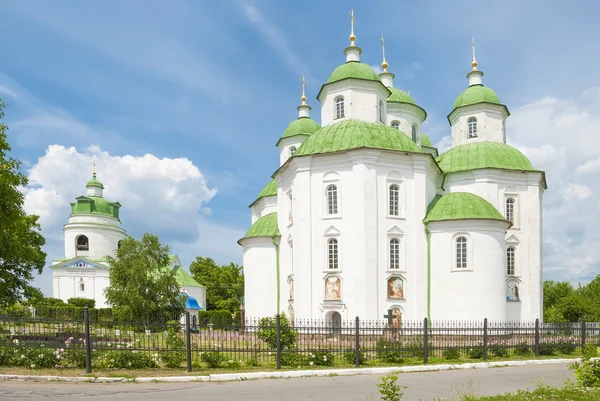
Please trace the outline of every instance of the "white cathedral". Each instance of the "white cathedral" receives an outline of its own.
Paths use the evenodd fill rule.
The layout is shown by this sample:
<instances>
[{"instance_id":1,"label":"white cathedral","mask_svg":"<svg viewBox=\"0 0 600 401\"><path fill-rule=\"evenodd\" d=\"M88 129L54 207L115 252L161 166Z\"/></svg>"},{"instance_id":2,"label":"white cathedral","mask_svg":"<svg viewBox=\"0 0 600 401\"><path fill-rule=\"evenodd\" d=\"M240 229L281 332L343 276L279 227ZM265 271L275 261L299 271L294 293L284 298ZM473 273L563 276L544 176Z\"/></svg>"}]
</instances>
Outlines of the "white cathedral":
<instances>
[{"instance_id":1,"label":"white cathedral","mask_svg":"<svg viewBox=\"0 0 600 401\"><path fill-rule=\"evenodd\" d=\"M126 236L126 231L121 227L120 214L121 203L108 201L103 195L104 186L96 177L95 171L93 177L86 185L87 193L78 197L71 204L71 212L68 223L63 226L64 236L65 258L52 261L53 296L66 302L71 298L81 298L94 299L96 308L104 308L108 306L104 291L110 284L107 256L115 256L115 251ZM187 294L185 308L192 316L197 316L197 311L206 309L206 288L200 284L182 268L178 255L170 255L170 266L164 266L173 270L181 292Z\"/></svg>"},{"instance_id":2,"label":"white cathedral","mask_svg":"<svg viewBox=\"0 0 600 401\"><path fill-rule=\"evenodd\" d=\"M367 64L360 63L361 48L356 47L353 27L349 47L345 48L346 62L336 68L318 93L321 125L312 119L303 90L298 119L290 123L278 142L280 166L250 206L252 225L242 240L246 317L262 317L284 312L293 319L381 319L392 309L396 326L403 320L428 319L438 320L532 321L542 316L542 197L547 186L544 172L534 168L526 156L506 143L505 122L510 113L493 90L483 85L474 50L471 70L467 75L468 87L458 96L448 116L453 146L441 156L421 129L428 113L405 92L394 87L394 74L388 71L383 42L383 72L378 75Z\"/></svg>"}]
</instances>

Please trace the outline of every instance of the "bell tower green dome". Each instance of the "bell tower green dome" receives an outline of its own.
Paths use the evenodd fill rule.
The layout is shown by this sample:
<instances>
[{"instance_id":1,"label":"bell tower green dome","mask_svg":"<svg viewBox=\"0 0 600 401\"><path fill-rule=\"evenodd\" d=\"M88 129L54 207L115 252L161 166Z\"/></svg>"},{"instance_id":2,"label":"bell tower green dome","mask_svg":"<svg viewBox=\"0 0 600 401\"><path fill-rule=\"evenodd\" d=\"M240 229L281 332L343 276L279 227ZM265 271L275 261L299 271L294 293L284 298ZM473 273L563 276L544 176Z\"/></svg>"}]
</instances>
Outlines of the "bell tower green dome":
<instances>
[{"instance_id":1,"label":"bell tower green dome","mask_svg":"<svg viewBox=\"0 0 600 401\"><path fill-rule=\"evenodd\" d=\"M501 105L499 98L495 91L490 88L486 87L482 85L472 85L463 91L457 98L454 104L454 108L462 107L471 105L479 103L489 103Z\"/></svg>"}]
</instances>

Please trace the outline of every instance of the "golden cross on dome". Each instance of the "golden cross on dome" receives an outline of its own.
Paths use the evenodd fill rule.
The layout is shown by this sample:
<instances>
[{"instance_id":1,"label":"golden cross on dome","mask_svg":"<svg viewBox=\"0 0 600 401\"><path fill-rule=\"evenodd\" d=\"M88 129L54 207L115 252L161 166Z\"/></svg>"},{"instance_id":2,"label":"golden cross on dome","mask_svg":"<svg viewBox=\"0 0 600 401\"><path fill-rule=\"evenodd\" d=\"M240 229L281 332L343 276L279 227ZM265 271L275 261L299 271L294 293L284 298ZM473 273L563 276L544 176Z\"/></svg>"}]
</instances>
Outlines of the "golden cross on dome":
<instances>
[{"instance_id":1,"label":"golden cross on dome","mask_svg":"<svg viewBox=\"0 0 600 401\"><path fill-rule=\"evenodd\" d=\"M95 179L96 175L96 162L93 158L92 162L93 166L93 176Z\"/></svg>"},{"instance_id":2,"label":"golden cross on dome","mask_svg":"<svg viewBox=\"0 0 600 401\"><path fill-rule=\"evenodd\" d=\"M386 46L384 40L384 35L382 34L380 39L382 47L382 58L383 58L381 66L382 66L383 70L383 72L387 72L387 68L388 64L385 57L385 52Z\"/></svg>"},{"instance_id":3,"label":"golden cross on dome","mask_svg":"<svg viewBox=\"0 0 600 401\"><path fill-rule=\"evenodd\" d=\"M349 12L351 19L351 33L350 38L349 38L351 42L351 46L355 46L355 43L356 37L354 33L354 26L356 22L354 15L354 10L352 7L351 12Z\"/></svg>"},{"instance_id":4,"label":"golden cross on dome","mask_svg":"<svg viewBox=\"0 0 600 401\"><path fill-rule=\"evenodd\" d=\"M305 78L303 75L301 79L302 87L302 98L301 96L302 104L304 105L306 104L305 87L308 86L307 81L306 83Z\"/></svg>"},{"instance_id":5,"label":"golden cross on dome","mask_svg":"<svg viewBox=\"0 0 600 401\"><path fill-rule=\"evenodd\" d=\"M478 64L476 60L475 53L475 44L474 35L472 38L472 55L473 59L472 62L472 66L474 71L477 70L477 66Z\"/></svg>"}]
</instances>

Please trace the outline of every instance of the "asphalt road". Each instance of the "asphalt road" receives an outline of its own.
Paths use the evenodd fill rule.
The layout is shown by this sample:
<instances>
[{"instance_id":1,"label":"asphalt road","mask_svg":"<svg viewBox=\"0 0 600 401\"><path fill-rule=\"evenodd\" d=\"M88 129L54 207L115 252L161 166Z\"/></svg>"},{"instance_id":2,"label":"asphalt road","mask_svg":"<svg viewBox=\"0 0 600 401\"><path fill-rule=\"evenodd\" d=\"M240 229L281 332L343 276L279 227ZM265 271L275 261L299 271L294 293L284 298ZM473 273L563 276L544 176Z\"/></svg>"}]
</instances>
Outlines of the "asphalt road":
<instances>
[{"instance_id":1,"label":"asphalt road","mask_svg":"<svg viewBox=\"0 0 600 401\"><path fill-rule=\"evenodd\" d=\"M195 400L211 401L252 400L324 400L329 401L380 400L376 385L382 375L367 375L284 379L266 379L236 382L160 383L80 383L74 384L51 382L42 383L28 382L0 382L0 400L34 400L55 401L83 400L134 401ZM453 399L460 394L471 394L492 395L515 391L519 389L533 389L537 383L559 386L573 376L566 365L536 365L520 367L512 367L400 374L399 383L406 386L402 400L415 401L425 400L430 401L440 398Z\"/></svg>"}]
</instances>

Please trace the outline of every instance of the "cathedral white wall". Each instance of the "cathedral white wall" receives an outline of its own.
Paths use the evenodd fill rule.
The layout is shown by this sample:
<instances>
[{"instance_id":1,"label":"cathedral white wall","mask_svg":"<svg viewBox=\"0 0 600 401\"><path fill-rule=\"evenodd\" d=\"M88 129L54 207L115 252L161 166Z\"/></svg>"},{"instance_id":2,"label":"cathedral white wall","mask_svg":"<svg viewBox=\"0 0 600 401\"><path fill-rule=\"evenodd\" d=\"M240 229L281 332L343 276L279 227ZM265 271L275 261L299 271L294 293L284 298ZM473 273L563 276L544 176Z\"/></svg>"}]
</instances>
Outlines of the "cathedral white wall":
<instances>
[{"instance_id":1,"label":"cathedral white wall","mask_svg":"<svg viewBox=\"0 0 600 401\"><path fill-rule=\"evenodd\" d=\"M278 146L280 153L280 166L284 164L291 156L294 151L294 147L297 150L308 136L304 135L295 135L295 136L284 138L279 141Z\"/></svg>"},{"instance_id":2,"label":"cathedral white wall","mask_svg":"<svg viewBox=\"0 0 600 401\"><path fill-rule=\"evenodd\" d=\"M387 108L387 124L385 125L391 126L393 121L400 121L399 129L409 137L412 139L412 129L413 125L417 125L417 144L420 145L421 139L420 135L422 123L423 123L422 116L417 113L412 106L398 103L388 103Z\"/></svg>"},{"instance_id":3,"label":"cathedral white wall","mask_svg":"<svg viewBox=\"0 0 600 401\"><path fill-rule=\"evenodd\" d=\"M542 247L542 204L543 188L541 184L541 173L485 169L475 171L447 174L445 185L446 192L467 192L475 194L485 199L506 216L506 198L515 198L515 214L514 225L506 231L506 247L514 246L516 251L515 264L515 278L519 281L520 297L520 302L511 302L507 307L507 320L525 320L532 321L537 318L541 319L543 314L542 303L543 298L542 289L543 284Z\"/></svg>"},{"instance_id":4,"label":"cathedral white wall","mask_svg":"<svg viewBox=\"0 0 600 401\"><path fill-rule=\"evenodd\" d=\"M267 214L278 211L277 206L277 196L269 196L262 198L251 206L251 223L253 224L261 217Z\"/></svg>"},{"instance_id":5,"label":"cathedral white wall","mask_svg":"<svg viewBox=\"0 0 600 401\"><path fill-rule=\"evenodd\" d=\"M506 223L487 221L482 222L463 220L462 221L434 222L429 224L428 228L431 234L431 320L481 320L502 321L506 320L506 312L505 237ZM456 269L456 239L459 235L467 237L467 269Z\"/></svg>"},{"instance_id":6,"label":"cathedral white wall","mask_svg":"<svg viewBox=\"0 0 600 401\"><path fill-rule=\"evenodd\" d=\"M265 238L261 237L245 239L241 241L243 248L243 268L245 277L251 277L252 279L245 279L245 309L247 317L261 317L272 316L276 314L277 308L276 249L270 238ZM277 244L280 239L276 239Z\"/></svg>"},{"instance_id":7,"label":"cathedral white wall","mask_svg":"<svg viewBox=\"0 0 600 401\"><path fill-rule=\"evenodd\" d=\"M450 115L452 146L456 146L468 143L487 141L505 143L506 139L505 128L505 121L508 116L504 107L499 105L492 105L484 103L460 108ZM468 119L474 116L477 120L477 137L468 138Z\"/></svg>"},{"instance_id":8,"label":"cathedral white wall","mask_svg":"<svg viewBox=\"0 0 600 401\"><path fill-rule=\"evenodd\" d=\"M119 241L125 238L126 234L125 230L106 223L111 220L98 217L96 220L89 223L76 223L70 222L64 226L65 256L68 259L78 256L83 256L91 258L103 258L109 255L113 256ZM89 251L81 250L77 250L76 241L80 235L84 235L88 237L89 247Z\"/></svg>"},{"instance_id":9,"label":"cathedral white wall","mask_svg":"<svg viewBox=\"0 0 600 401\"><path fill-rule=\"evenodd\" d=\"M319 97L321 104L321 126L326 126L333 123L349 119L359 120L386 124L386 122L381 122L379 114L379 105L382 100L384 109L384 120L387 115L386 108L387 99L389 92L380 82L374 81L366 81L351 79L348 79L327 85ZM335 100L342 95L345 101L344 108L344 118L337 119Z\"/></svg>"},{"instance_id":10,"label":"cathedral white wall","mask_svg":"<svg viewBox=\"0 0 600 401\"><path fill-rule=\"evenodd\" d=\"M70 298L86 298L96 300L96 308L103 308L108 306L106 300L103 290L109 286L109 278L108 269L100 268L81 269L69 268L58 268L53 271L53 297L61 299L65 302ZM79 290L81 281L84 285L84 291Z\"/></svg>"}]
</instances>

